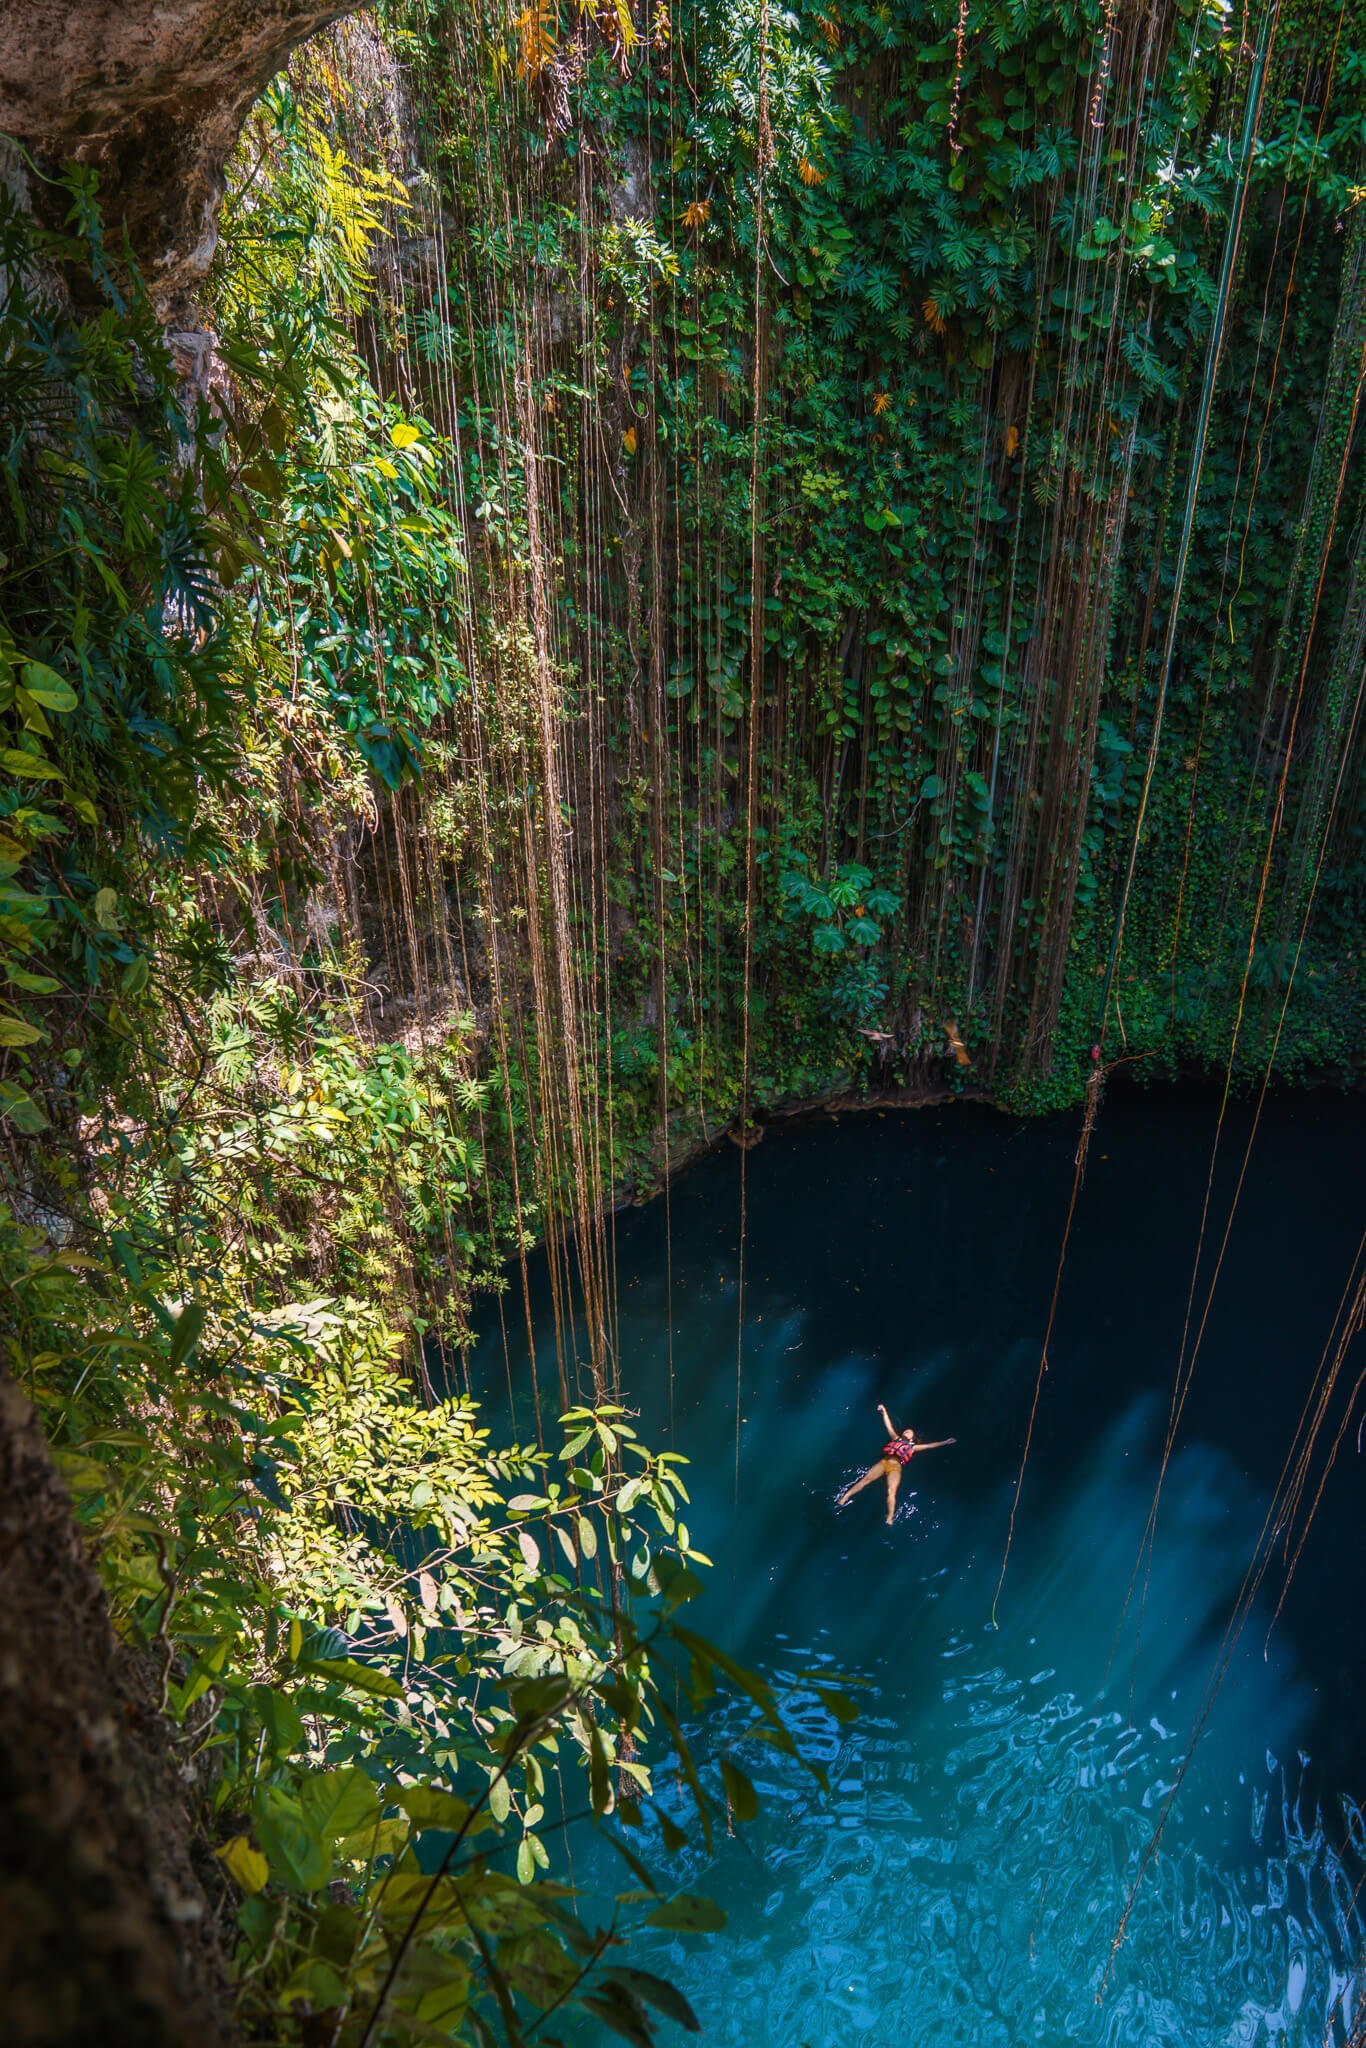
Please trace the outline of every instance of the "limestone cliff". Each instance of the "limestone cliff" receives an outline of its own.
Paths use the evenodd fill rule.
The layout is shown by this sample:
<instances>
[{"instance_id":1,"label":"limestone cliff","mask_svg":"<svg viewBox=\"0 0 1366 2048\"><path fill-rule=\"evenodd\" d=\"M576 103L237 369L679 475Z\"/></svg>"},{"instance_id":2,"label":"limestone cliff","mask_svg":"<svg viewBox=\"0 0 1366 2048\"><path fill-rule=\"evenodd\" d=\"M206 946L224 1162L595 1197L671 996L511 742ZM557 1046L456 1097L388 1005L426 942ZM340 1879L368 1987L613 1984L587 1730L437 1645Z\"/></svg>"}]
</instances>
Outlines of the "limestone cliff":
<instances>
[{"instance_id":1,"label":"limestone cliff","mask_svg":"<svg viewBox=\"0 0 1366 2048\"><path fill-rule=\"evenodd\" d=\"M99 170L107 222L115 233L122 225L165 313L181 314L212 256L224 167L252 101L296 45L357 7L353 0L175 0L0 0L0 130L20 143L42 170L75 159ZM41 178L33 184L35 204L41 205Z\"/></svg>"}]
</instances>

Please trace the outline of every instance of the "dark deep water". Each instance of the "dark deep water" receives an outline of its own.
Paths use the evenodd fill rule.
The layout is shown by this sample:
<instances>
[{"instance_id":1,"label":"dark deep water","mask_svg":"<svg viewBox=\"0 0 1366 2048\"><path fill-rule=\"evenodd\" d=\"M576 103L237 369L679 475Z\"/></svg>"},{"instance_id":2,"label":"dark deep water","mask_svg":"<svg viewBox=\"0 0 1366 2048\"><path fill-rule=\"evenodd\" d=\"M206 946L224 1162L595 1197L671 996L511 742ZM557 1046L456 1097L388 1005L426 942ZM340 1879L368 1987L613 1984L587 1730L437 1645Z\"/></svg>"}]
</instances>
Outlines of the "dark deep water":
<instances>
[{"instance_id":1,"label":"dark deep water","mask_svg":"<svg viewBox=\"0 0 1366 2048\"><path fill-rule=\"evenodd\" d=\"M1077 1118L1022 1125L970 1106L772 1127L750 1157L739 1505L734 1503L738 1153L729 1147L693 1168L671 1191L672 1396L664 1201L616 1219L623 1393L647 1442L687 1454L692 1538L716 1563L688 1621L784 1681L791 1719L830 1772L831 1797L771 1751L743 1757L765 1796L760 1818L687 1874L730 1912L730 1930L708 1945L661 1943L657 1963L689 1992L712 2042L766 2048L894 2039L913 2048L1080 2043L1343 2043L1361 2021L1354 1975L1365 1941L1354 1895L1366 1849L1366 1730L1356 1707L1362 1673L1361 1468L1352 1424L1270 1644L1282 1569L1275 1565L1232 1659L1098 2004L1124 1897L1187 1741L1366 1219L1361 1171L1366 1105L1312 1094L1268 1101L1165 1488L1141 1617L1120 1623L1156 1481L1217 1104L1204 1090L1110 1091L1082 1193L997 1630L990 1617L1070 1182ZM837 1512L836 1491L881 1450L878 1399L925 1435L959 1441L914 1463L890 1531L880 1485ZM870 1680L857 1725L842 1730L797 1676L817 1665ZM495 1313L475 1355L476 1386L496 1413L506 1371ZM1217 1244L1249 1114L1232 1109L1210 1226ZM507 1316L514 1386L528 1382L515 1293ZM542 1385L554 1383L547 1298L542 1297ZM1350 1353L1344 1388L1366 1359Z\"/></svg>"}]
</instances>

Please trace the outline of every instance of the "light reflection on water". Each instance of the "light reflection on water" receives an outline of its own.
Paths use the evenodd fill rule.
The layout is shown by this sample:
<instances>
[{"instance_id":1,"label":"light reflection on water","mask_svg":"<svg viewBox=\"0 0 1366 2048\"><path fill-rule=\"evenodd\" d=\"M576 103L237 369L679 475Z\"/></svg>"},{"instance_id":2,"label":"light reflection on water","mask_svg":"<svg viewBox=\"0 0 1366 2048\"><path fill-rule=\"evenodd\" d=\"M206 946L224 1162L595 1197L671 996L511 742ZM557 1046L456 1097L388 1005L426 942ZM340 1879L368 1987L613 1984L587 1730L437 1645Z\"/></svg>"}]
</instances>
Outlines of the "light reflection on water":
<instances>
[{"instance_id":1,"label":"light reflection on water","mask_svg":"<svg viewBox=\"0 0 1366 2048\"><path fill-rule=\"evenodd\" d=\"M749 1233L737 1499L735 1156L708 1159L661 1205L618 1220L622 1380L645 1440L687 1454L691 1532L717 1565L689 1621L746 1661L786 1676L787 1711L832 1781L828 1800L795 1765L728 1732L764 1797L761 1817L685 1873L729 1911L730 1932L711 1943L660 1940L654 1962L687 1990L715 2044L822 2048L852 2039L920 2048L1179 2044L1179 2048L1341 2048L1366 2042L1357 1963L1366 1942L1354 1890L1366 1860L1366 1822L1340 1791L1364 1783L1366 1753L1353 1709L1364 1674L1355 1618L1366 1595L1353 1469L1337 1473L1280 1624L1255 1609L1227 1670L1098 2004L1125 1898L1182 1762L1360 1226L1361 1104L1269 1104L1163 1499L1154 1551L1124 1609L1156 1478L1217 1104L1177 1090L1108 1100L1081 1204L997 1630L989 1626L1075 1148L1074 1119L1021 1126L971 1109L769 1136L749 1160ZM885 1530L880 1486L837 1512L834 1497L881 1447L876 1400L929 1436L959 1439L911 1468L896 1526ZM796 1674L815 1665L868 1680L858 1724L843 1731ZM505 1383L501 1345L492 1331L475 1364L486 1389ZM554 1384L549 1305L538 1275L542 1387ZM616 1889L622 1878L576 1848L574 1877ZM530 1381L512 1317L513 1382Z\"/></svg>"},{"instance_id":2,"label":"light reflection on water","mask_svg":"<svg viewBox=\"0 0 1366 2048\"><path fill-rule=\"evenodd\" d=\"M924 1483L889 1538L867 1529L875 1555L886 1541L923 1549L930 1579L881 1608L884 1655L851 1672L839 1619L801 1647L784 1642L776 1659L790 1721L831 1782L828 1799L796 1765L729 1734L762 1791L762 1816L688 1873L729 1911L729 1933L708 1949L661 1943L660 1966L687 1989L713 2042L787 2045L894 2039L915 2048L1018 2048L1018 2044L1159 2044L1342 2043L1350 2039L1363 1928L1354 1893L1366 1826L1350 1801L1320 1821L1294 1748L1309 1698L1283 1648L1262 1655L1266 1616L1254 1616L1232 1664L1110 1967L1125 1900L1178 1771L1255 1529L1254 1509L1228 1460L1204 1447L1175 1461L1138 1658L1114 1641L1117 1607L1148 1508L1134 1453L1152 1429L1151 1405L1139 1402L1109 1431L1074 1490L1033 1524L1014 1557L1000 1626L940 1627L945 1609L980 1617L988 1608L999 1556L974 1562L971 1522L954 1518L957 1565L943 1563L943 1530ZM843 1730L796 1674L823 1666L877 1679L857 1724Z\"/></svg>"},{"instance_id":3,"label":"light reflection on water","mask_svg":"<svg viewBox=\"0 0 1366 2048\"><path fill-rule=\"evenodd\" d=\"M1096 2002L1129 1873L1147 1842L1152 1800L1172 1759L1170 1743L1134 1739L1120 1714L1090 1715L1066 1692L1030 1704L1019 1684L988 1668L958 1686L964 1737L927 1765L923 1741L873 1714L849 1741L828 1744L831 1800L812 1800L777 1770L763 1775L771 1817L756 1825L743 1852L727 1850L704 1878L732 1913L728 1935L703 1956L668 1955L663 1964L689 1991L712 2041L821 2044L851 2037L1009 2048L1019 2043L1224 2043L1345 2041L1352 2017L1351 1975L1361 1936L1348 1875L1318 1825L1306 1824L1280 1771L1268 1771L1269 1797L1242 1786L1244 1865L1226 1869L1182 1836L1146 1877L1108 1991Z\"/></svg>"}]
</instances>

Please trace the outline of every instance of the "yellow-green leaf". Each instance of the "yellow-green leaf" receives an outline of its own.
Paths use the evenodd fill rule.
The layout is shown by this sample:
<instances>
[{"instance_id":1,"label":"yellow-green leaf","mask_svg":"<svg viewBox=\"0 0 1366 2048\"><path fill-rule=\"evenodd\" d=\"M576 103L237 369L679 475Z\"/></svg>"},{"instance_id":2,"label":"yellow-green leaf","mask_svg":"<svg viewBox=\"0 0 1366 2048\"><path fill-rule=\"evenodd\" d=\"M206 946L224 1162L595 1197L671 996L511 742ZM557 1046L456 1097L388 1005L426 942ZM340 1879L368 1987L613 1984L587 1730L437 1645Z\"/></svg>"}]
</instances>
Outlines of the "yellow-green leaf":
<instances>
[{"instance_id":1,"label":"yellow-green leaf","mask_svg":"<svg viewBox=\"0 0 1366 2048\"><path fill-rule=\"evenodd\" d=\"M61 771L51 762L29 749L9 748L0 753L0 761L11 774L28 779L60 779Z\"/></svg>"},{"instance_id":2,"label":"yellow-green leaf","mask_svg":"<svg viewBox=\"0 0 1366 2048\"><path fill-rule=\"evenodd\" d=\"M405 449L418 443L422 437L419 429L406 422L399 422L390 427L389 436L392 445L397 449Z\"/></svg>"},{"instance_id":3,"label":"yellow-green leaf","mask_svg":"<svg viewBox=\"0 0 1366 2048\"><path fill-rule=\"evenodd\" d=\"M27 729L41 737L51 737L51 728L37 700L32 693L20 687L16 692L16 700L19 708L24 715L24 724Z\"/></svg>"},{"instance_id":4,"label":"yellow-green leaf","mask_svg":"<svg viewBox=\"0 0 1366 2048\"><path fill-rule=\"evenodd\" d=\"M75 692L69 683L55 671L41 662L31 661L23 665L24 686L28 694L47 710L68 713L76 708L78 700Z\"/></svg>"},{"instance_id":5,"label":"yellow-green leaf","mask_svg":"<svg viewBox=\"0 0 1366 2048\"><path fill-rule=\"evenodd\" d=\"M218 1849L217 1854L241 1889L249 1895L254 1895L263 1889L269 1878L269 1866L266 1857L253 1847L246 1836L239 1835Z\"/></svg>"},{"instance_id":6,"label":"yellow-green leaf","mask_svg":"<svg viewBox=\"0 0 1366 2048\"><path fill-rule=\"evenodd\" d=\"M33 1135L47 1128L49 1121L44 1111L32 1096L20 1089L9 1087L0 1099L0 1114L18 1130L27 1135Z\"/></svg>"}]
</instances>

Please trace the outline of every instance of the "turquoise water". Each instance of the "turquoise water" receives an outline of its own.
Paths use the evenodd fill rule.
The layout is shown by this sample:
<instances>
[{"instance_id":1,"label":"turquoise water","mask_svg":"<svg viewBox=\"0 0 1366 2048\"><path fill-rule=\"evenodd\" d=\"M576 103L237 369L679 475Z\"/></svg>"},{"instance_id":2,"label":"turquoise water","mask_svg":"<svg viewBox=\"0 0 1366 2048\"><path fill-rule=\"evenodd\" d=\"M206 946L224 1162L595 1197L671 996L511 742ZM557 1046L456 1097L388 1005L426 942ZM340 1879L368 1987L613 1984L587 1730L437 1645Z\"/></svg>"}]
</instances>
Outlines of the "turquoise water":
<instances>
[{"instance_id":1,"label":"turquoise water","mask_svg":"<svg viewBox=\"0 0 1366 2048\"><path fill-rule=\"evenodd\" d=\"M1366 1825L1350 1794L1366 1787L1360 1624L1366 1573L1355 1537L1361 1481L1353 1426L1278 1625L1279 1563L1237 1646L1116 1949L1124 1903L1183 1760L1305 1388L1318 1360L1361 1230L1362 1110L1325 1097L1269 1105L1163 1495L1152 1559L1125 1609L1157 1473L1212 1131L1214 1102L1188 1090L1111 1096L1093 1149L998 1622L990 1620L1070 1177L1075 1122L1019 1125L970 1107L774 1129L751 1155L738 1501L735 1494L738 1154L704 1160L662 1203L617 1219L623 1389L646 1438L688 1455L693 1540L716 1560L693 1624L776 1677L807 1754L825 1764L831 1792L772 1752L738 1749L764 1795L760 1819L687 1863L686 1880L725 1906L731 1926L713 1943L660 1941L652 1961L688 1991L711 2041L762 2048L895 2039L917 2048L1079 2043L1343 2043L1353 2038L1364 1931L1356 1902ZM914 1463L890 1530L879 1485L838 1511L835 1494L880 1451L879 1400L925 1435L959 1441ZM803 1681L822 1668L866 1681L858 1723L842 1729ZM501 1337L490 1328L475 1359L490 1393L505 1376ZM513 1347L513 1387L527 1385L526 1358ZM743 1716L705 1741L740 1740Z\"/></svg>"}]
</instances>

